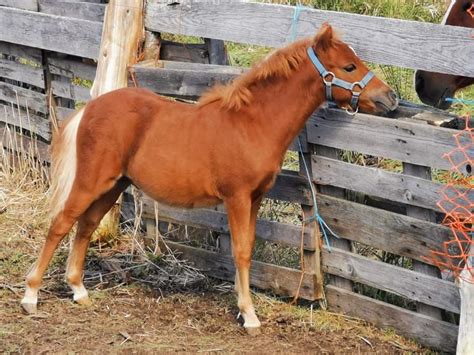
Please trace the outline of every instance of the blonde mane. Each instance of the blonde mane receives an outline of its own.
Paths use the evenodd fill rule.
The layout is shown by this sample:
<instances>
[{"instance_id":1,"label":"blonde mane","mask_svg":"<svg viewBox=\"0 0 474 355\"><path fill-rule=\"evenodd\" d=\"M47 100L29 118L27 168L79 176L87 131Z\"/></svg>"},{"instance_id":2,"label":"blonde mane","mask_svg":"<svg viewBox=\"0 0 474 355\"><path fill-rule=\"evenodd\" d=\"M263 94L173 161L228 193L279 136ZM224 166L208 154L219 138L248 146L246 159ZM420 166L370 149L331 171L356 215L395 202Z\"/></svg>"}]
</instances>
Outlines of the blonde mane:
<instances>
[{"instance_id":1,"label":"blonde mane","mask_svg":"<svg viewBox=\"0 0 474 355\"><path fill-rule=\"evenodd\" d=\"M210 103L220 101L223 108L237 111L244 105L249 104L252 100L253 96L250 88L258 83L270 78L280 77L287 78L292 74L307 57L306 51L312 40L310 37L296 42L286 47L279 49L258 64L248 72L237 78L231 83L227 85L216 85L202 96L198 103L202 106Z\"/></svg>"}]
</instances>

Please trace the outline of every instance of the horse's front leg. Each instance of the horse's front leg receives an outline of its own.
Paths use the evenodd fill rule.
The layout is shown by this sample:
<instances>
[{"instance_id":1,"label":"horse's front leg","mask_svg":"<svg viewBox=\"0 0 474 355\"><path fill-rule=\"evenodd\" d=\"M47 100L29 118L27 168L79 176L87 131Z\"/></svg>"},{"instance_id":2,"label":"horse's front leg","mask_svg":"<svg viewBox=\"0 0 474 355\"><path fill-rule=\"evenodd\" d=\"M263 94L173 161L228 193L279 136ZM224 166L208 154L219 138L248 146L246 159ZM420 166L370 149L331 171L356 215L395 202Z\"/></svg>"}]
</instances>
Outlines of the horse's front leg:
<instances>
[{"instance_id":1,"label":"horse's front leg","mask_svg":"<svg viewBox=\"0 0 474 355\"><path fill-rule=\"evenodd\" d=\"M249 334L254 335L259 333L260 322L256 316L250 293L249 276L251 262L251 258L255 240L255 228L256 218L261 199L252 203L250 195L239 195L225 201L228 214L232 240L232 250L236 267L236 288L238 295L238 305L240 313L244 320L244 326Z\"/></svg>"}]
</instances>

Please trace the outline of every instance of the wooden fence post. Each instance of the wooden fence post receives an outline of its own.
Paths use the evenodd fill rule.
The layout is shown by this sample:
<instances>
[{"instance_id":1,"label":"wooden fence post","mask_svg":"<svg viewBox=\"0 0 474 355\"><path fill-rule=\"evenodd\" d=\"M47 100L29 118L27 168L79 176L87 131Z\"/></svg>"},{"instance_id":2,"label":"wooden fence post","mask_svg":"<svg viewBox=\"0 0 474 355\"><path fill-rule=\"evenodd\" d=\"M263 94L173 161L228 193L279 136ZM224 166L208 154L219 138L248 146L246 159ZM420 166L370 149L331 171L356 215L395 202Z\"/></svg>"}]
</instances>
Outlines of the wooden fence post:
<instances>
[{"instance_id":1,"label":"wooden fence post","mask_svg":"<svg viewBox=\"0 0 474 355\"><path fill-rule=\"evenodd\" d=\"M418 177L429 180L431 180L431 168L412 164L403 163L404 174ZM430 210L414 206L407 205L407 215L413 217L432 222L436 222L434 212ZM413 270L425 274L435 277L439 277L440 275L438 268L419 261L413 260ZM442 319L441 309L418 302L417 303L417 312L427 315L436 319Z\"/></svg>"},{"instance_id":2,"label":"wooden fence post","mask_svg":"<svg viewBox=\"0 0 474 355\"><path fill-rule=\"evenodd\" d=\"M467 261L466 265L458 281L458 285L461 298L461 311L457 346L456 353L462 355L474 354L474 278L470 271L474 266L474 256L471 254Z\"/></svg>"},{"instance_id":3,"label":"wooden fence post","mask_svg":"<svg viewBox=\"0 0 474 355\"><path fill-rule=\"evenodd\" d=\"M303 223L306 223L304 229L310 233L311 237L314 241L315 250L303 250L304 265L305 272L311 275L313 279L313 295L315 300L320 300L325 298L324 291L321 255L321 231L318 222L316 221L309 223L304 222L315 217L315 206L311 206L302 204L303 219ZM299 153L300 161L300 174L306 177L306 171L303 160L304 158L311 177L313 172L311 155L314 153L314 145L308 145L309 153ZM317 189L312 179L309 184L313 184L315 190Z\"/></svg>"},{"instance_id":4,"label":"wooden fence post","mask_svg":"<svg viewBox=\"0 0 474 355\"><path fill-rule=\"evenodd\" d=\"M102 35L101 46L95 80L91 92L92 99L111 91L128 86L128 66L136 63L139 49L144 35L143 10L144 4L144 0L110 0L106 10ZM95 237L103 237L117 234L120 214L120 197L119 201L103 219L100 226L95 233Z\"/></svg>"}]
</instances>

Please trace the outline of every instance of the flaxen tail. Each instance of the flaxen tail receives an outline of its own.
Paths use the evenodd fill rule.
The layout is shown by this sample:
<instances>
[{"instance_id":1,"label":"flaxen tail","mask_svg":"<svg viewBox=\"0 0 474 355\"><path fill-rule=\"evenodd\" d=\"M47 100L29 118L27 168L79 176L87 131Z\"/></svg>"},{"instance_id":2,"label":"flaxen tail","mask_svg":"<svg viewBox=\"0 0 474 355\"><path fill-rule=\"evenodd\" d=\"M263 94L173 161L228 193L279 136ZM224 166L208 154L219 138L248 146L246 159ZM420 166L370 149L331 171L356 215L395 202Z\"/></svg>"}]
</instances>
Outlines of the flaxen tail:
<instances>
[{"instance_id":1,"label":"flaxen tail","mask_svg":"<svg viewBox=\"0 0 474 355\"><path fill-rule=\"evenodd\" d=\"M78 128L84 113L83 108L68 119L58 133L54 135L52 145L52 157L51 180L52 178L51 191L52 195L51 200L51 206L50 215L53 219L62 211L69 196L75 179L77 166L77 136Z\"/></svg>"}]
</instances>

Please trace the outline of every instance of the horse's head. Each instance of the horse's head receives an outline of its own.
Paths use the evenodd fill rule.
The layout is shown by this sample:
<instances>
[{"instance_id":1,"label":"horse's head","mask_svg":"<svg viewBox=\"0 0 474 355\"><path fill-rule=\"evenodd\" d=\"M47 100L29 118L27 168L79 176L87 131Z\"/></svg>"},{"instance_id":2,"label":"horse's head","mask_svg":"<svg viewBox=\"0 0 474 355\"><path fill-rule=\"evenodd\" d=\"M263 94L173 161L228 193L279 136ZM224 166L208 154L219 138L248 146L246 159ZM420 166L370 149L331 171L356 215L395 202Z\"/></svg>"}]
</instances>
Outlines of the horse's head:
<instances>
[{"instance_id":1,"label":"horse's head","mask_svg":"<svg viewBox=\"0 0 474 355\"><path fill-rule=\"evenodd\" d=\"M312 47L315 54L315 58L309 53L311 59L322 76L326 86L326 93L327 99L332 99L339 107L353 111L359 109L364 112L378 114L386 114L391 111L395 110L398 106L398 100L396 94L389 86L379 79L374 76L363 62L359 59L354 50L335 36L332 28L329 24L325 23L315 38ZM318 61L321 66L317 65Z\"/></svg>"},{"instance_id":2,"label":"horse's head","mask_svg":"<svg viewBox=\"0 0 474 355\"><path fill-rule=\"evenodd\" d=\"M423 103L439 108L446 109L450 107L451 103L446 101L446 98L453 97L457 91L474 83L474 78L463 77L459 76L435 73L420 70L415 73L415 87L419 97ZM470 0L452 0L451 4L445 16L442 24L456 26L474 28L474 1Z\"/></svg>"}]
</instances>

